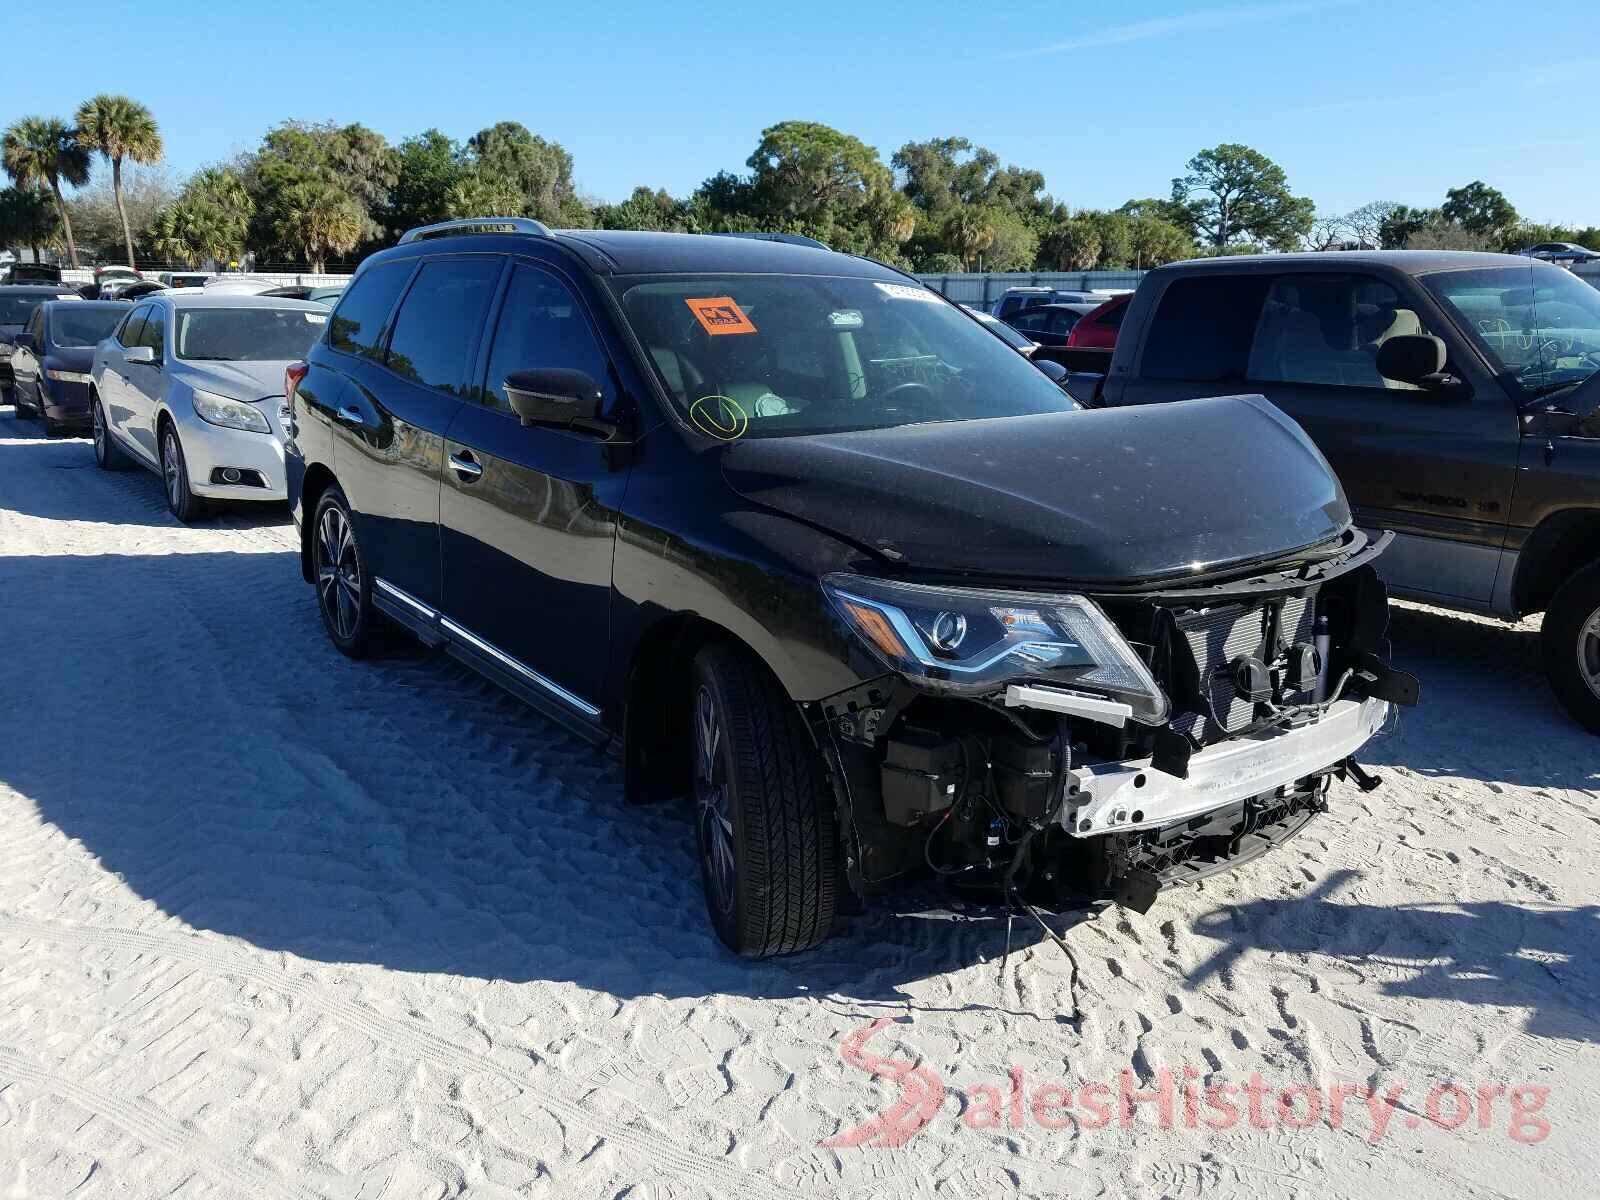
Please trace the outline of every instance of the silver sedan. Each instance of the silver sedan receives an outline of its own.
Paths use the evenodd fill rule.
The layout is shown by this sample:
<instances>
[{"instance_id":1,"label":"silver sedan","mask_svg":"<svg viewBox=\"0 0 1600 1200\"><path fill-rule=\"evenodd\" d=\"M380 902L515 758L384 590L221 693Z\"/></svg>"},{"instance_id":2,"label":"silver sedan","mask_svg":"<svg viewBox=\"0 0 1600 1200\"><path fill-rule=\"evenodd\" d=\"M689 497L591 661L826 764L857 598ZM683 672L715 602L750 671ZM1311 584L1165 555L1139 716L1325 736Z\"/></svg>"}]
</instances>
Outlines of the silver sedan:
<instances>
[{"instance_id":1,"label":"silver sedan","mask_svg":"<svg viewBox=\"0 0 1600 1200\"><path fill-rule=\"evenodd\" d=\"M325 304L249 295L165 292L139 302L96 351L91 371L91 416L97 462L108 470L138 463L162 476L170 511L186 524L203 516L208 500L284 501L287 497L281 419L285 367L303 356L322 332L329 315Z\"/></svg>"}]
</instances>

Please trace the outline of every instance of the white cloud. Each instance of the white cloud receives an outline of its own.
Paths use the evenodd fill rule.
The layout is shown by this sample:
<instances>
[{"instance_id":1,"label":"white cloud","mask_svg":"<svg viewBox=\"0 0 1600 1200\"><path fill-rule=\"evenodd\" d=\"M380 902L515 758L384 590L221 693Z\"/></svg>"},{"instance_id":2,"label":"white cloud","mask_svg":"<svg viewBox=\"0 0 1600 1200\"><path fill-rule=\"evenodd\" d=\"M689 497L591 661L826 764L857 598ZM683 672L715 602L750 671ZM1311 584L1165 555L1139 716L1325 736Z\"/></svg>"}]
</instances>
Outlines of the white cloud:
<instances>
[{"instance_id":1,"label":"white cloud","mask_svg":"<svg viewBox=\"0 0 1600 1200\"><path fill-rule=\"evenodd\" d=\"M1289 3L1249 5L1195 12L1141 21L1089 32L1068 40L1056 42L1003 56L1007 58L1027 58L1078 50L1104 47L1171 36L1178 34L1219 29L1280 19L1330 8L1350 2L1350 0L1297 0Z\"/></svg>"}]
</instances>

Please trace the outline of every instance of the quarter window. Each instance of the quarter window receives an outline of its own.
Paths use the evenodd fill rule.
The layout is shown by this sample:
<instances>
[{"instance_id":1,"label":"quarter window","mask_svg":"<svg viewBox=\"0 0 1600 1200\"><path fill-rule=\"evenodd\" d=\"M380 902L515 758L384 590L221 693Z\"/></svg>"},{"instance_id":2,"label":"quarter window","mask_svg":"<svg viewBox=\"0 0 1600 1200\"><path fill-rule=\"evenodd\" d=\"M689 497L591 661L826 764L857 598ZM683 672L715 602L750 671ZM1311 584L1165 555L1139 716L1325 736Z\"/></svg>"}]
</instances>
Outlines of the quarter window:
<instances>
[{"instance_id":1,"label":"quarter window","mask_svg":"<svg viewBox=\"0 0 1600 1200\"><path fill-rule=\"evenodd\" d=\"M501 258L473 257L426 262L401 304L385 361L391 370L421 384L451 392L460 392L503 265Z\"/></svg>"},{"instance_id":2,"label":"quarter window","mask_svg":"<svg viewBox=\"0 0 1600 1200\"><path fill-rule=\"evenodd\" d=\"M1241 274L1178 279L1167 288L1159 303L1142 358L1142 374L1151 379L1204 382L1243 380L1257 320L1270 280L1262 275Z\"/></svg>"},{"instance_id":3,"label":"quarter window","mask_svg":"<svg viewBox=\"0 0 1600 1200\"><path fill-rule=\"evenodd\" d=\"M414 265L409 261L397 261L373 267L363 272L347 289L330 321L329 342L334 349L376 358L383 326Z\"/></svg>"},{"instance_id":4,"label":"quarter window","mask_svg":"<svg viewBox=\"0 0 1600 1200\"><path fill-rule=\"evenodd\" d=\"M503 381L513 372L536 368L562 368L586 372L609 397L608 361L577 299L562 281L542 270L519 264L514 270L496 328L488 368L488 389L481 398L486 405L510 412Z\"/></svg>"},{"instance_id":5,"label":"quarter window","mask_svg":"<svg viewBox=\"0 0 1600 1200\"><path fill-rule=\"evenodd\" d=\"M1416 311L1387 283L1368 277L1295 273L1277 278L1268 291L1251 349L1248 374L1252 380L1366 388L1415 389L1415 385L1384 379L1376 368L1378 350L1391 336L1427 333Z\"/></svg>"}]
</instances>

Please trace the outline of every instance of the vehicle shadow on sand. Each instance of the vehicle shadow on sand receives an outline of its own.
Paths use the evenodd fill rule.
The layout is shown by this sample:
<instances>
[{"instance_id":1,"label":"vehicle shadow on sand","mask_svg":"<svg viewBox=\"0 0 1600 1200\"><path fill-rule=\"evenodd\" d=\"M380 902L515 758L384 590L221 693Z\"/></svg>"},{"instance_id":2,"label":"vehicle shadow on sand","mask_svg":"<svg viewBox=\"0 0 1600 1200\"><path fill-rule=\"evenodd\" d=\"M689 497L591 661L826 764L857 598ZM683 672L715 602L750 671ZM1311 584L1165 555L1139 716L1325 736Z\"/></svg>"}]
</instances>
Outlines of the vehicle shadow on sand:
<instances>
[{"instance_id":1,"label":"vehicle shadow on sand","mask_svg":"<svg viewBox=\"0 0 1600 1200\"><path fill-rule=\"evenodd\" d=\"M41 421L16 420L12 409L0 407L0 441L4 446L7 473L15 479L52 479L57 472L73 474L73 489L12 486L6 489L5 507L20 515L56 521L99 521L121 525L176 527L178 523L168 510L158 475L135 464L115 473L100 470L87 429L50 436ZM287 503L211 502L199 528L247 529L291 523Z\"/></svg>"},{"instance_id":2,"label":"vehicle shadow on sand","mask_svg":"<svg viewBox=\"0 0 1600 1200\"><path fill-rule=\"evenodd\" d=\"M1592 950L1600 940L1600 905L1566 906L1553 904L1488 901L1372 905L1335 897L1344 886L1360 881L1358 871L1337 871L1304 894L1282 899L1264 898L1211 911L1194 921L1195 932L1224 945L1187 977L1188 987L1202 991L1215 979L1229 975L1244 955L1259 952L1337 959L1361 975L1378 975L1382 995L1528 1009L1525 1032L1539 1036L1600 1043L1600 1016L1591 999L1600 993L1600 966Z\"/></svg>"},{"instance_id":3,"label":"vehicle shadow on sand","mask_svg":"<svg viewBox=\"0 0 1600 1200\"><path fill-rule=\"evenodd\" d=\"M1600 741L1577 724L1557 702L1541 667L1538 631L1530 626L1463 617L1438 609L1396 605L1391 610L1390 634L1395 665L1421 678L1421 702L1415 710L1400 710L1395 730L1374 740L1359 756L1363 764L1401 766L1420 775L1477 779L1489 783L1577 789L1600 795Z\"/></svg>"},{"instance_id":4,"label":"vehicle shadow on sand","mask_svg":"<svg viewBox=\"0 0 1600 1200\"><path fill-rule=\"evenodd\" d=\"M0 760L0 780L79 847L51 852L91 854L103 868L99 886L28 906L25 916L82 922L98 919L97 890L129 891L187 925L311 959L495 979L568 981L616 995L833 996L904 1003L904 984L999 959L1006 923L991 909L958 910L923 882L893 891L814 953L757 964L735 959L715 941L704 912L690 820L680 805L625 806L618 766L447 658L410 648L366 663L346 660L329 645L294 554L285 552L0 557L0 588L12 616L0 639L8 676L8 745ZM1513 719L1549 738L1566 730L1553 713L1522 710ZM1419 716L1406 732L1408 746L1428 747L1431 717ZM1040 944L1038 928L1017 921L1014 950ZM1293 917L1260 923L1294 946ZM1272 902L1292 914L1306 901Z\"/></svg>"}]
</instances>

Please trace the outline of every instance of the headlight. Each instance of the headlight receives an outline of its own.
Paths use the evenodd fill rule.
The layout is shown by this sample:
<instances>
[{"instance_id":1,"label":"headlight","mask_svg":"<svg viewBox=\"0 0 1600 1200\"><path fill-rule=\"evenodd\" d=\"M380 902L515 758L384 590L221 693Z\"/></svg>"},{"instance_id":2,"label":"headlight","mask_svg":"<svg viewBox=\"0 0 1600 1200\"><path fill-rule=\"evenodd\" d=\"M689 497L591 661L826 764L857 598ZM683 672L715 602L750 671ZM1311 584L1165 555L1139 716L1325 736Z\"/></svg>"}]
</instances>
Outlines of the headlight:
<instances>
[{"instance_id":1,"label":"headlight","mask_svg":"<svg viewBox=\"0 0 1600 1200\"><path fill-rule=\"evenodd\" d=\"M215 425L262 433L271 433L270 425L264 414L251 405L197 388L192 395L195 411L203 420Z\"/></svg>"},{"instance_id":2,"label":"headlight","mask_svg":"<svg viewBox=\"0 0 1600 1200\"><path fill-rule=\"evenodd\" d=\"M1166 719L1169 702L1147 668L1105 614L1088 598L1072 594L1046 595L924 586L835 573L823 579L824 590L846 621L891 668L918 677L939 690L966 693L990 693L1008 682L1029 679L1120 700L1133 707L1133 719L1156 726Z\"/></svg>"},{"instance_id":3,"label":"headlight","mask_svg":"<svg viewBox=\"0 0 1600 1200\"><path fill-rule=\"evenodd\" d=\"M57 382L87 384L92 382L92 377L89 373L55 369L47 369L44 373L47 378Z\"/></svg>"}]
</instances>

